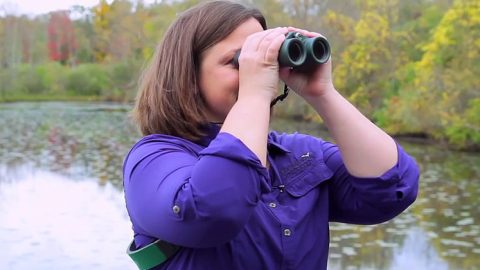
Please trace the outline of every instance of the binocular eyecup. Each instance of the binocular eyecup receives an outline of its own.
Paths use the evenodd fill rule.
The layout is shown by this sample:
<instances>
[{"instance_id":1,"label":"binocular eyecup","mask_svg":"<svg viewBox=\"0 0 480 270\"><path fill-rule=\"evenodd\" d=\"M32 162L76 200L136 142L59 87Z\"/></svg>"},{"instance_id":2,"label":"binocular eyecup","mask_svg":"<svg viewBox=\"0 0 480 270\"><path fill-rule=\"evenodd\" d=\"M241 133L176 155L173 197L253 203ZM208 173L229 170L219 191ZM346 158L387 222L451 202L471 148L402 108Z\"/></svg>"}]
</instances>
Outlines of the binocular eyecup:
<instances>
[{"instance_id":1,"label":"binocular eyecup","mask_svg":"<svg viewBox=\"0 0 480 270\"><path fill-rule=\"evenodd\" d=\"M297 32L291 32L286 37L285 41L283 42L279 51L278 60L280 67L290 67L294 70L299 72L308 73L315 69L316 66L326 63L329 59L331 54L330 46L327 40L323 37L311 37L311 38L304 36ZM233 61L234 64L238 69L239 65L238 59L240 54L239 50L235 55Z\"/></svg>"}]
</instances>

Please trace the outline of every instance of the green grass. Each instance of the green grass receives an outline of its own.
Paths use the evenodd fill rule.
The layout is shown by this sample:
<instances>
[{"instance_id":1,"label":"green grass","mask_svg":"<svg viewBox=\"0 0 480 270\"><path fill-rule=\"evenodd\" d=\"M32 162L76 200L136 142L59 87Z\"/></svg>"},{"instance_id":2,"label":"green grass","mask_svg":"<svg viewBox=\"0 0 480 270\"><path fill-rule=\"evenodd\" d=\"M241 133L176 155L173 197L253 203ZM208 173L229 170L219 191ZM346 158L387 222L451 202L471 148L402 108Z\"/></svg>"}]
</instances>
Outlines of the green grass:
<instances>
[{"instance_id":1,"label":"green grass","mask_svg":"<svg viewBox=\"0 0 480 270\"><path fill-rule=\"evenodd\" d=\"M66 95L62 95L40 94L16 94L14 95L4 96L0 96L0 102L33 102L56 101L79 101L84 102L105 101L105 98L100 96L86 96Z\"/></svg>"}]
</instances>

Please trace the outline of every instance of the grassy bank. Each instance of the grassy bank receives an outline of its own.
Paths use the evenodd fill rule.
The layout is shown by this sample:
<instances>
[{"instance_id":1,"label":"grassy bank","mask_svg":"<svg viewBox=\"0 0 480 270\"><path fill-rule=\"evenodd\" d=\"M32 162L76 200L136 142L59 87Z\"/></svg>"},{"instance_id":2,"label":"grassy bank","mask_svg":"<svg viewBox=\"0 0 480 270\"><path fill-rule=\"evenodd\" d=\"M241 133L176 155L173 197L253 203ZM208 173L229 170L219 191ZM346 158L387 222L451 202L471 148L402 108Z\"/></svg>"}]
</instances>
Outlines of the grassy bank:
<instances>
[{"instance_id":1,"label":"grassy bank","mask_svg":"<svg viewBox=\"0 0 480 270\"><path fill-rule=\"evenodd\" d=\"M47 95L37 94L31 95L23 94L14 95L10 96L0 97L0 103L17 102L48 102L52 101L69 102L92 102L107 101L102 99L102 97L96 96L84 96L62 95Z\"/></svg>"},{"instance_id":2,"label":"grassy bank","mask_svg":"<svg viewBox=\"0 0 480 270\"><path fill-rule=\"evenodd\" d=\"M53 62L41 65L20 65L16 68L4 69L0 69L0 101L6 102L15 101L117 101L124 101L131 100L135 97L136 83L139 75L140 65L141 64L129 61L112 64L83 64L72 67L67 67Z\"/></svg>"},{"instance_id":3,"label":"grassy bank","mask_svg":"<svg viewBox=\"0 0 480 270\"><path fill-rule=\"evenodd\" d=\"M6 69L0 69L0 102L30 101L28 102L44 101L127 102L134 100L139 74L142 69L139 62L126 61L112 64L83 64L71 67L52 62L40 65L20 65L14 68ZM420 96L416 96L419 92L407 90L399 90L399 94L385 99L383 107L366 114L373 121L389 133L398 136L414 137L440 143L456 149L477 151L480 147L480 130L478 126L480 119L480 98L472 98L465 102L465 107L462 111L446 110L418 103L425 100ZM275 108L277 115L281 117L293 117L298 121L311 121L319 124L321 121L315 111L296 95L292 94L285 102ZM361 111L368 111L360 104L356 104ZM410 102L401 102L403 94ZM341 92L355 104L355 99Z\"/></svg>"}]
</instances>

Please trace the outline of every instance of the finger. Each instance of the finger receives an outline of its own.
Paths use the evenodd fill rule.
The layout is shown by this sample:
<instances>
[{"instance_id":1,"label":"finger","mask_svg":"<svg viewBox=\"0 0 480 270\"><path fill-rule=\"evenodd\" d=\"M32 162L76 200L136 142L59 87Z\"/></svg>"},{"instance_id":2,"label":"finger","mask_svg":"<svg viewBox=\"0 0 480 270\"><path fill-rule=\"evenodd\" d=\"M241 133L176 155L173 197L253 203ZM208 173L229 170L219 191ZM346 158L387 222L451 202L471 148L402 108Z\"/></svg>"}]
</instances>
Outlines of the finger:
<instances>
[{"instance_id":1,"label":"finger","mask_svg":"<svg viewBox=\"0 0 480 270\"><path fill-rule=\"evenodd\" d=\"M265 51L268 47L268 46L276 36L281 35L286 35L287 32L288 34L288 29L283 27L277 27L279 28L275 28L264 31L262 36L261 37L258 41L257 47L256 50L259 51Z\"/></svg>"},{"instance_id":2,"label":"finger","mask_svg":"<svg viewBox=\"0 0 480 270\"><path fill-rule=\"evenodd\" d=\"M280 67L279 71L279 75L280 79L286 83L287 84L289 83L290 73L291 75L292 69L289 67Z\"/></svg>"},{"instance_id":3,"label":"finger","mask_svg":"<svg viewBox=\"0 0 480 270\"><path fill-rule=\"evenodd\" d=\"M247 38L242 47L242 54L239 56L244 59L245 57L250 58L255 58L263 60L261 61L266 61L266 57L265 55L271 42L278 36L284 36L288 32L287 28L275 28L255 33L247 37ZM271 60L270 63L274 63Z\"/></svg>"},{"instance_id":4,"label":"finger","mask_svg":"<svg viewBox=\"0 0 480 270\"><path fill-rule=\"evenodd\" d=\"M303 29L292 27L288 27L290 33L291 32L297 32L303 35L308 36L312 36L312 33L309 31Z\"/></svg>"},{"instance_id":5,"label":"finger","mask_svg":"<svg viewBox=\"0 0 480 270\"><path fill-rule=\"evenodd\" d=\"M244 44L242 46L242 51L247 51L245 50L253 51L257 51L258 47L259 44L264 37L270 33L276 30L276 28L272 29L270 29L254 33L248 36L244 42Z\"/></svg>"},{"instance_id":6,"label":"finger","mask_svg":"<svg viewBox=\"0 0 480 270\"><path fill-rule=\"evenodd\" d=\"M303 35L309 37L315 37L320 36L326 39L328 39L325 36L319 33L315 32L308 31L306 30L293 27L288 27L289 32L298 32Z\"/></svg>"},{"instance_id":7,"label":"finger","mask_svg":"<svg viewBox=\"0 0 480 270\"><path fill-rule=\"evenodd\" d=\"M268 47L266 48L265 57L264 59L266 63L278 63L278 56L280 48L285 39L285 34L283 33L279 33L274 37L272 41L268 43Z\"/></svg>"},{"instance_id":8,"label":"finger","mask_svg":"<svg viewBox=\"0 0 480 270\"><path fill-rule=\"evenodd\" d=\"M251 34L247 37L242 45L241 51L245 53L255 52L257 50L259 42L263 39L263 35L264 36L273 30L274 29L268 29L270 30L266 30L258 32Z\"/></svg>"},{"instance_id":9,"label":"finger","mask_svg":"<svg viewBox=\"0 0 480 270\"><path fill-rule=\"evenodd\" d=\"M275 48L277 50L277 54L278 56L278 51L285 38L286 33L288 33L288 32L287 28L280 28L273 31L271 32L262 39L258 47L258 51L263 55L265 60L270 59L269 55L271 55L272 51L271 52L272 48L274 53ZM277 58L273 59L275 61L276 59Z\"/></svg>"},{"instance_id":10,"label":"finger","mask_svg":"<svg viewBox=\"0 0 480 270\"><path fill-rule=\"evenodd\" d=\"M255 51L258 43L261 38L262 37L258 34L264 32L258 32L260 33L255 33L248 36L242 45L242 49L241 47L242 52L244 52Z\"/></svg>"}]
</instances>

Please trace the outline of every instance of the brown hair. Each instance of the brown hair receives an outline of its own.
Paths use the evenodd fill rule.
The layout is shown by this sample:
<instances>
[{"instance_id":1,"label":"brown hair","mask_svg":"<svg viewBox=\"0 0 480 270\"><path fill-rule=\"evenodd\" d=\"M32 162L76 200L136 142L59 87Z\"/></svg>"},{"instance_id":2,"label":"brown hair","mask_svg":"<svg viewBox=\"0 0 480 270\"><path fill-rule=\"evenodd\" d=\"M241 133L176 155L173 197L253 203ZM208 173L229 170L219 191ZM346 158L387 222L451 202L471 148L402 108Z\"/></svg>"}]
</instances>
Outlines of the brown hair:
<instances>
[{"instance_id":1,"label":"brown hair","mask_svg":"<svg viewBox=\"0 0 480 270\"><path fill-rule=\"evenodd\" d=\"M203 134L202 129L208 122L206 118L206 106L199 88L199 77L200 57L203 52L223 39L236 29L240 24L254 17L266 30L267 26L264 17L258 9L247 7L241 4L229 1L213 1L197 5L187 10L178 16L166 32L161 42L157 47L153 58L141 76L139 90L137 94L136 102L133 112L133 116L143 135L158 133L176 136L191 140L198 140Z\"/></svg>"}]
</instances>

